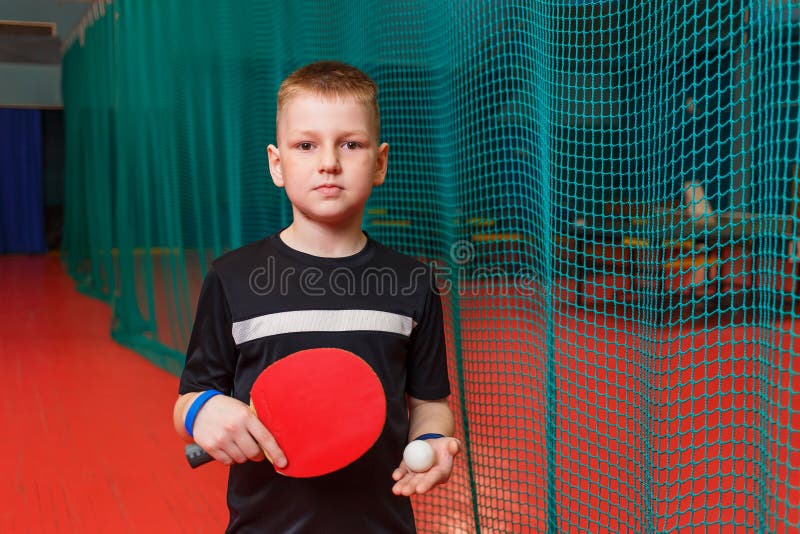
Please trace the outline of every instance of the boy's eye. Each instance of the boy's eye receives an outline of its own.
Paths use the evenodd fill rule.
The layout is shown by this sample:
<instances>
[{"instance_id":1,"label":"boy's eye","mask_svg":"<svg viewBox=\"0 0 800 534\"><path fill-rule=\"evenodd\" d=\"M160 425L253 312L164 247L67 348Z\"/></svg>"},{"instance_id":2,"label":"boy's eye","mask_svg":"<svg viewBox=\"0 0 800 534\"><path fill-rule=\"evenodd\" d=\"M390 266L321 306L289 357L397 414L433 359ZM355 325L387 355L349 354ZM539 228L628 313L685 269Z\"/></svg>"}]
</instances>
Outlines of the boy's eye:
<instances>
[{"instance_id":1,"label":"boy's eye","mask_svg":"<svg viewBox=\"0 0 800 534\"><path fill-rule=\"evenodd\" d=\"M353 141L349 141L344 144L345 148L349 150L355 150L359 148L360 148L361 144L357 142Z\"/></svg>"},{"instance_id":2,"label":"boy's eye","mask_svg":"<svg viewBox=\"0 0 800 534\"><path fill-rule=\"evenodd\" d=\"M308 142L300 142L302 143L298 143L297 148L303 151L308 151L312 149L313 147L312 143Z\"/></svg>"}]
</instances>

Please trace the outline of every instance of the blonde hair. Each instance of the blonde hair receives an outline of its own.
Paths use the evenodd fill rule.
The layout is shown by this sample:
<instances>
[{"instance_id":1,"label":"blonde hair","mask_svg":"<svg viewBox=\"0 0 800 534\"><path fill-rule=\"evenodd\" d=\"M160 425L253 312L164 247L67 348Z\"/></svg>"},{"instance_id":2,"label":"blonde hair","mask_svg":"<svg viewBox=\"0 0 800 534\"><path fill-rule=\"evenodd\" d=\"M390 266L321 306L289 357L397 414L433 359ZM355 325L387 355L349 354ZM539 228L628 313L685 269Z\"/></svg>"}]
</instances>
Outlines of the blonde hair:
<instances>
[{"instance_id":1,"label":"blonde hair","mask_svg":"<svg viewBox=\"0 0 800 534\"><path fill-rule=\"evenodd\" d=\"M350 65L335 61L319 61L300 68L292 73L282 82L277 95L276 125L280 118L281 113L290 99L304 91L320 97L340 99L351 98L371 109L373 117L373 125L376 137L380 135L380 113L377 100L378 88L376 83L364 72Z\"/></svg>"}]
</instances>

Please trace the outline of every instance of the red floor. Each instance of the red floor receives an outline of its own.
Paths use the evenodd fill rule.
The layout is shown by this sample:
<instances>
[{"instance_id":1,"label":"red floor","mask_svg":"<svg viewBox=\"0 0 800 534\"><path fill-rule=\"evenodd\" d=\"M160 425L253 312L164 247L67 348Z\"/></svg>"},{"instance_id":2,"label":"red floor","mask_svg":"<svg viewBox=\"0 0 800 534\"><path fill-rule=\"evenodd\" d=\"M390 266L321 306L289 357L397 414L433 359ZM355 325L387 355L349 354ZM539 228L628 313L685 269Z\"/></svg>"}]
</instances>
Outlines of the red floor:
<instances>
[{"instance_id":1,"label":"red floor","mask_svg":"<svg viewBox=\"0 0 800 534\"><path fill-rule=\"evenodd\" d=\"M73 281L63 272L57 255L41 256L0 256L0 379L3 385L0 424L4 437L0 442L0 533L95 533L222 532L227 520L224 498L226 470L217 463L193 472L184 461L182 444L171 427L171 407L177 394L177 378L109 340L110 306L75 292Z\"/></svg>"}]
</instances>

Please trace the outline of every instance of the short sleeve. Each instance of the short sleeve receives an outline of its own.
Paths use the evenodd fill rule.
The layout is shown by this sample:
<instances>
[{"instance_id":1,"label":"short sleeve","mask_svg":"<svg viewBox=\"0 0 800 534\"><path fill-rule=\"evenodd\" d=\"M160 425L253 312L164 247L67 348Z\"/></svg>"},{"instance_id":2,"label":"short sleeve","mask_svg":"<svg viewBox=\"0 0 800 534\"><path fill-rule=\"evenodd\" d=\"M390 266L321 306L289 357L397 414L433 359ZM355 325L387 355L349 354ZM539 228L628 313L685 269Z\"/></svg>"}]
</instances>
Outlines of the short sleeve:
<instances>
[{"instance_id":1,"label":"short sleeve","mask_svg":"<svg viewBox=\"0 0 800 534\"><path fill-rule=\"evenodd\" d=\"M180 379L179 394L214 389L227 393L232 392L237 350L232 335L232 322L230 310L219 275L212 265L204 281L198 301L195 319L187 350L185 365Z\"/></svg>"},{"instance_id":2,"label":"short sleeve","mask_svg":"<svg viewBox=\"0 0 800 534\"><path fill-rule=\"evenodd\" d=\"M416 326L413 330L409 341L408 376L406 391L410 396L423 400L436 400L444 398L450 395L450 387L447 368L446 346L444 336L442 307L440 296L430 287L426 293L423 311Z\"/></svg>"}]
</instances>

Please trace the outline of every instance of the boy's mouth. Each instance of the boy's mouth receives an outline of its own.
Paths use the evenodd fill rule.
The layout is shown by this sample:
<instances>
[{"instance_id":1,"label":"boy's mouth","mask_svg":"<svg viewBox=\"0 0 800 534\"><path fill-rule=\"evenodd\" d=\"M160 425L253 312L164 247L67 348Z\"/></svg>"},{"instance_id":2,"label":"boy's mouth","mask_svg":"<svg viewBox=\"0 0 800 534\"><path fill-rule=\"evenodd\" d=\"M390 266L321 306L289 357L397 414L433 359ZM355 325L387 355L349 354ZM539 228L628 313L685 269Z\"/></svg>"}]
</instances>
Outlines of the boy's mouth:
<instances>
[{"instance_id":1,"label":"boy's mouth","mask_svg":"<svg viewBox=\"0 0 800 534\"><path fill-rule=\"evenodd\" d=\"M316 187L315 190L320 191L321 193L328 194L335 193L343 189L339 186L334 184L323 184Z\"/></svg>"}]
</instances>

